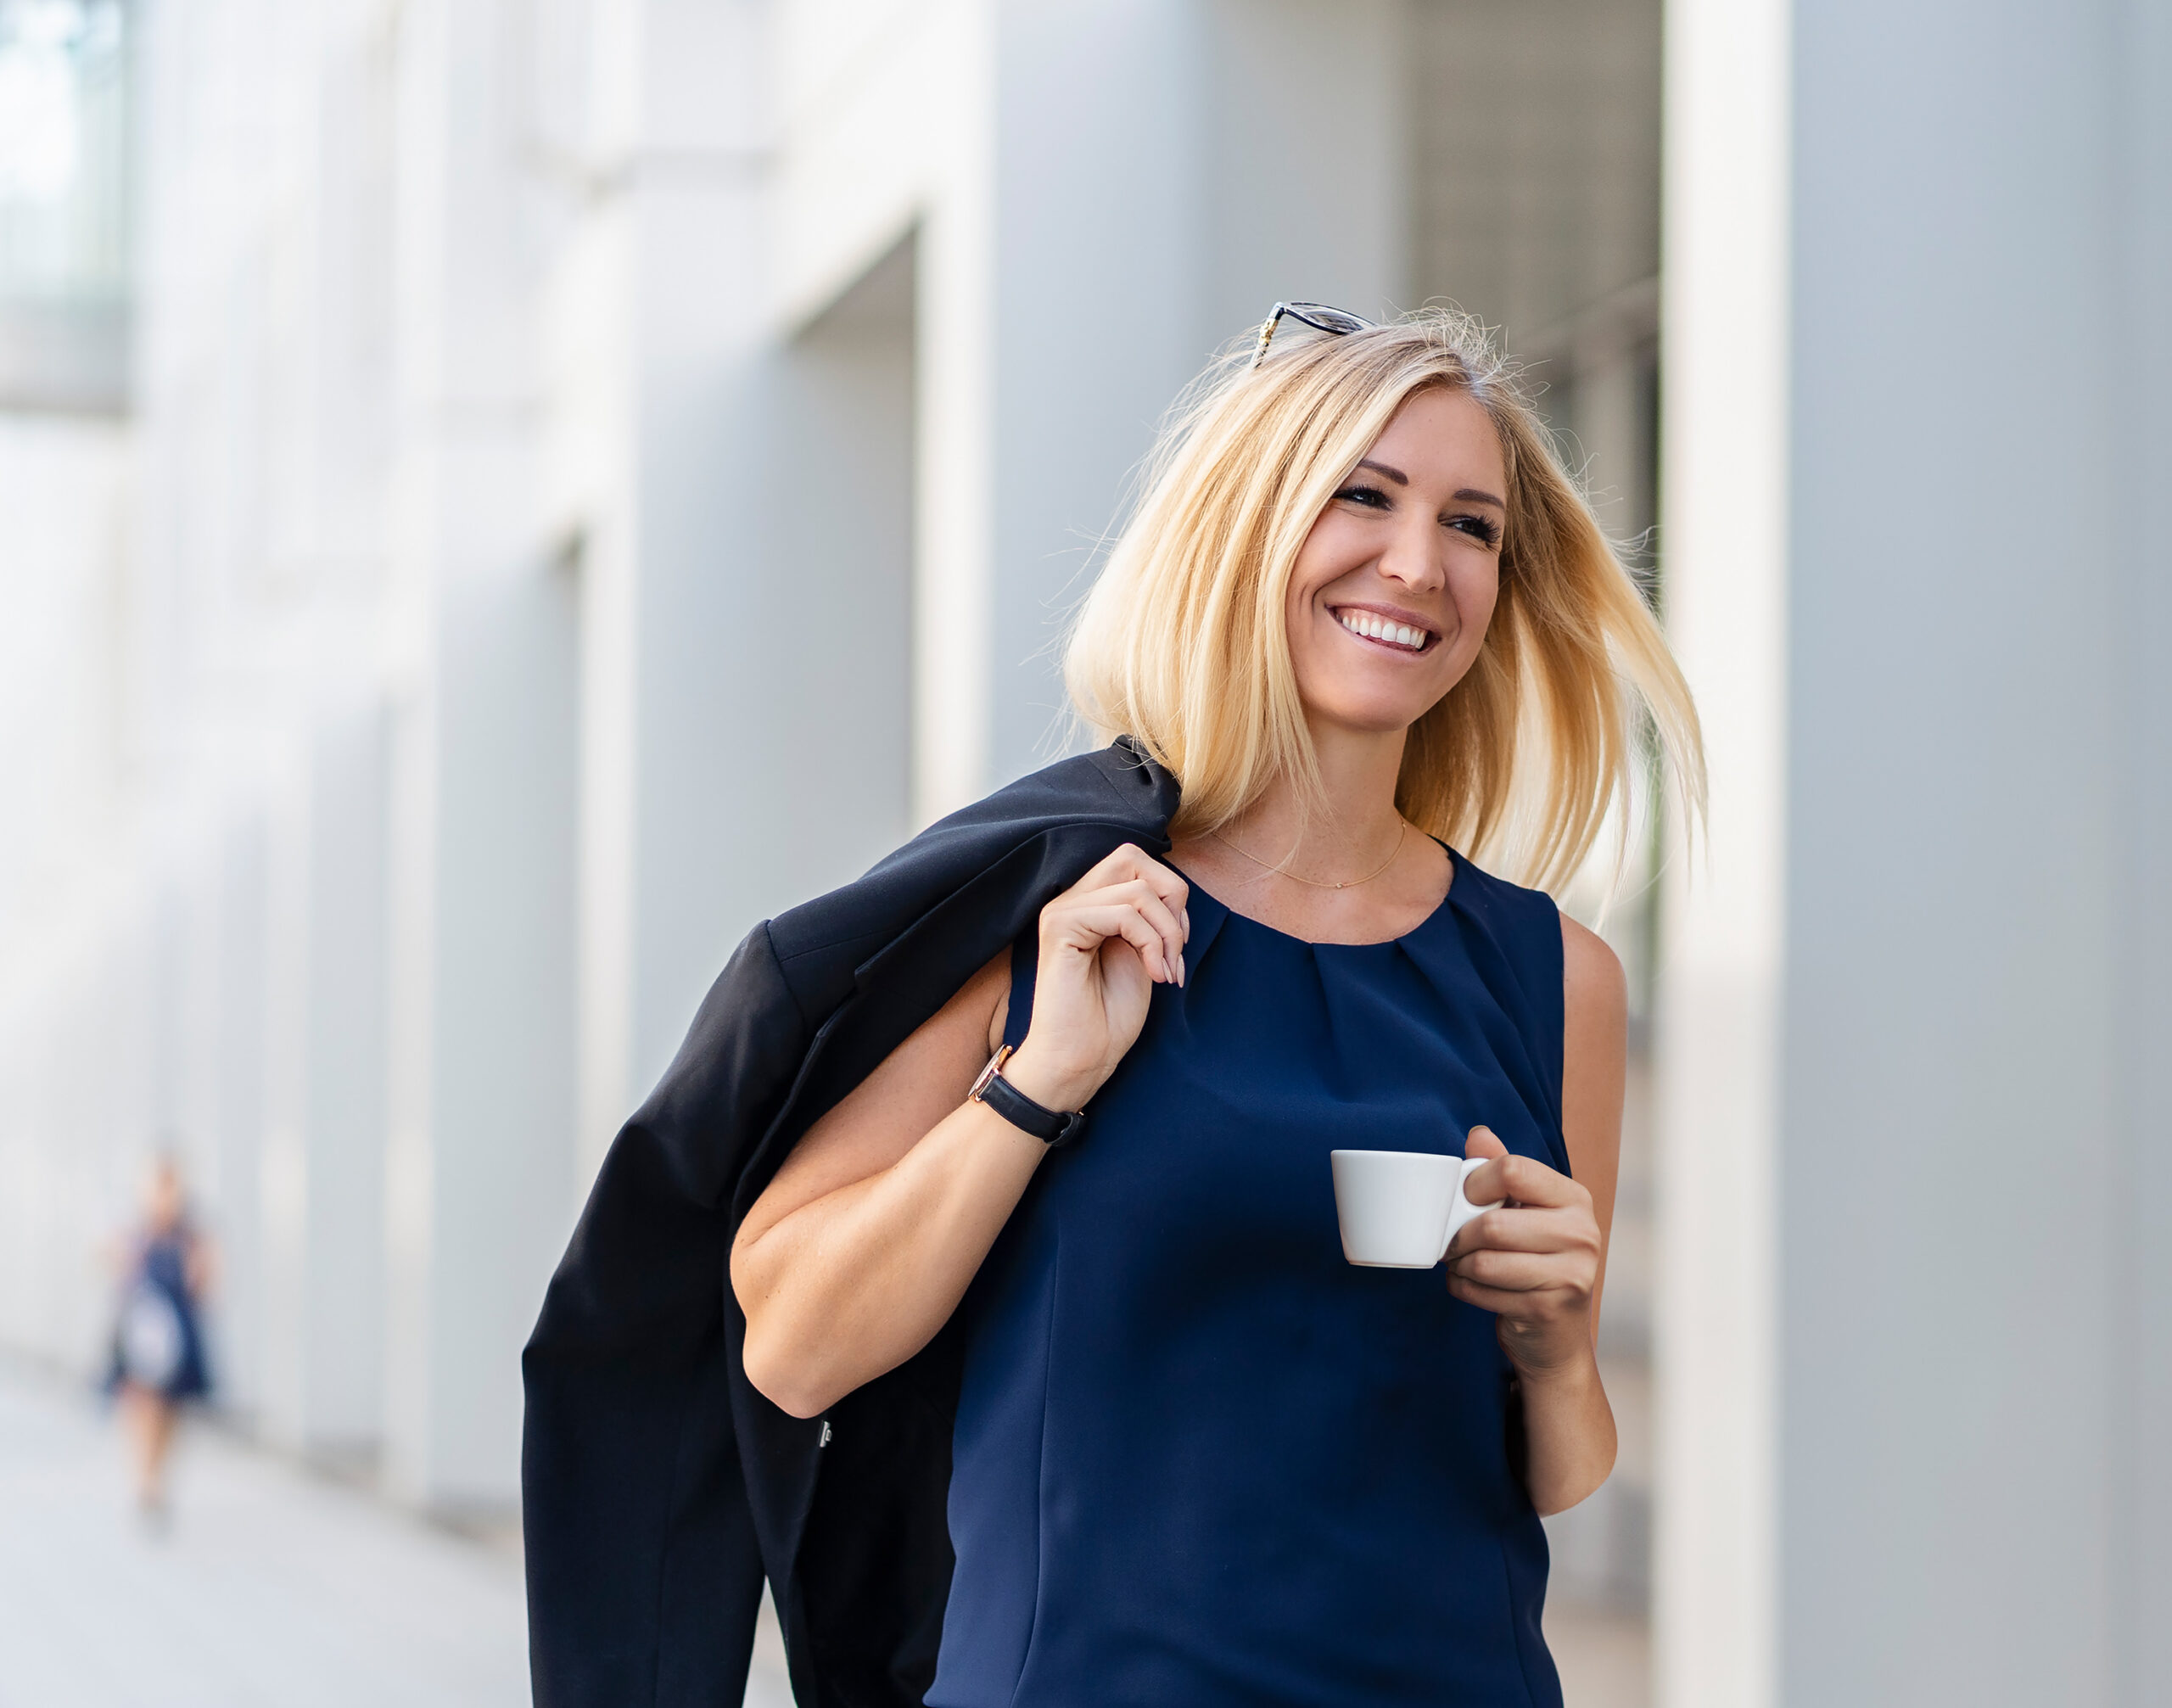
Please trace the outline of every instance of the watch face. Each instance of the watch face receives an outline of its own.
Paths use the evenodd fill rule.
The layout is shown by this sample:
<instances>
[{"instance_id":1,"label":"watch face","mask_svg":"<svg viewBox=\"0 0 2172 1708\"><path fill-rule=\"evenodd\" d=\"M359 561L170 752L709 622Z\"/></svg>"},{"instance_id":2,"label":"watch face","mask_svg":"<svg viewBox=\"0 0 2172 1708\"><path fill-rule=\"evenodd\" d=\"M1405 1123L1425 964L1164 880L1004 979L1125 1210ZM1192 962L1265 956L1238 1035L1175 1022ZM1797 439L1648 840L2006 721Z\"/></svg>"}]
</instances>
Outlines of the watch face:
<instances>
[{"instance_id":1,"label":"watch face","mask_svg":"<svg viewBox=\"0 0 2172 1708\"><path fill-rule=\"evenodd\" d=\"M968 1101L980 1101L1003 1065L1013 1052L1011 1047L1006 1044L998 1050L982 1070L969 1092Z\"/></svg>"}]
</instances>

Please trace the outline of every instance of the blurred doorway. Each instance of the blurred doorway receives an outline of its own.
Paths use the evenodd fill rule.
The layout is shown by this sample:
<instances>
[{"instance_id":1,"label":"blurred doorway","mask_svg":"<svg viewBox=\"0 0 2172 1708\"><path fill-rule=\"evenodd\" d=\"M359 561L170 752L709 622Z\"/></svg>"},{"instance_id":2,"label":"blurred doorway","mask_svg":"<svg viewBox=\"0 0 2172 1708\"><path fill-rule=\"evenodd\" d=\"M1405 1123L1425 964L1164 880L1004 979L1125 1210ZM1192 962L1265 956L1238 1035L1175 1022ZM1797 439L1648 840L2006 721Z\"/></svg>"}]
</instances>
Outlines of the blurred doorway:
<instances>
[{"instance_id":1,"label":"blurred doorway","mask_svg":"<svg viewBox=\"0 0 2172 1708\"><path fill-rule=\"evenodd\" d=\"M905 839L910 831L914 742L912 669L917 239L908 232L788 342L784 350L785 404L770 465L774 484L768 508L784 585L767 602L787 620L781 641L798 659L792 717L778 720L767 736L782 744L789 771L813 785L788 833L808 843L809 870L831 872L842 848L853 855L834 879L841 882Z\"/></svg>"}]
</instances>

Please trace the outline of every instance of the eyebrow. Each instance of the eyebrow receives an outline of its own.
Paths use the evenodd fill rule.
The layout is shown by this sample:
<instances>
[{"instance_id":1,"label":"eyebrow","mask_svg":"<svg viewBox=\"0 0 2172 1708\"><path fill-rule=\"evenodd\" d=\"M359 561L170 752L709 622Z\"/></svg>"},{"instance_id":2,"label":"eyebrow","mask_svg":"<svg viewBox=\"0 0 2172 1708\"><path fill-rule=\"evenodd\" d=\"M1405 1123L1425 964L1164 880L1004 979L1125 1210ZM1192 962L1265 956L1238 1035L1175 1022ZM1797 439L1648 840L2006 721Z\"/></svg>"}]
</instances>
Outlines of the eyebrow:
<instances>
[{"instance_id":1,"label":"eyebrow","mask_svg":"<svg viewBox=\"0 0 2172 1708\"><path fill-rule=\"evenodd\" d=\"M1466 487L1457 490L1453 496L1458 501L1486 504L1505 511L1506 506L1502 499L1481 489ZM1371 469L1400 485L1408 486L1410 479L1404 472L1370 458L1359 461L1358 468Z\"/></svg>"}]
</instances>

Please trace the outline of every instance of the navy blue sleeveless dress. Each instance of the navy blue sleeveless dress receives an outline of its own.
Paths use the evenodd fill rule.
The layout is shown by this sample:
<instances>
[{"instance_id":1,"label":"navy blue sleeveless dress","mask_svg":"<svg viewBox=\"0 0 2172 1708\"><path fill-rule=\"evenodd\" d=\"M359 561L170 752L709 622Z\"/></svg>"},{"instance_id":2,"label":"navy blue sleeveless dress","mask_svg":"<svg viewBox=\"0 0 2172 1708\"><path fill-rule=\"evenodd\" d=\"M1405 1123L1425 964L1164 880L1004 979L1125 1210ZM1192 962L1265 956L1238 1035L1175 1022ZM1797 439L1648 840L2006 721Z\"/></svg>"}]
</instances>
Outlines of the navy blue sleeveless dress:
<instances>
[{"instance_id":1,"label":"navy blue sleeveless dress","mask_svg":"<svg viewBox=\"0 0 2172 1708\"><path fill-rule=\"evenodd\" d=\"M948 1516L956 1561L930 1708L1297 1708L1560 1705L1559 1683L1539 1630L1548 1558L1542 1526L1512 1466L1510 1373L1489 1314L1448 1296L1443 1273L1356 1268L1341 1257L1328 1153L1339 1147L1461 1152L1469 1127L1486 1123L1514 1151L1567 1170L1560 1122L1564 971L1559 916L1550 899L1491 877L1454 854L1448 897L1415 931L1379 945L1311 944L1234 912L1194 886L1185 987L1156 987L1142 1036L1094 1100L1083 1140L1047 1158L961 1305L966 1350ZM1023 1039L1035 966L1030 940L1015 952L1008 1038Z\"/></svg>"}]
</instances>

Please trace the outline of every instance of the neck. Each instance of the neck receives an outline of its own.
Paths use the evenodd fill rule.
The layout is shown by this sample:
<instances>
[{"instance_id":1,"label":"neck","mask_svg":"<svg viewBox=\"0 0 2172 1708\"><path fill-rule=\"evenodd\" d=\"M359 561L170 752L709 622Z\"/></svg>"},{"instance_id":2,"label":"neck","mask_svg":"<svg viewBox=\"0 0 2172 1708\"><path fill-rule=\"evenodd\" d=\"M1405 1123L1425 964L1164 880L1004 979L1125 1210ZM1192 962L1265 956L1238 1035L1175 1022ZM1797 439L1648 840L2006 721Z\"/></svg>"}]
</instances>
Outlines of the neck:
<instances>
[{"instance_id":1,"label":"neck","mask_svg":"<svg viewBox=\"0 0 2172 1708\"><path fill-rule=\"evenodd\" d=\"M1327 811L1308 816L1293 781L1280 777L1227 829L1246 850L1269 861L1288 858L1294 871L1346 873L1352 863L1380 857L1402 832L1395 797L1406 731L1359 732L1315 723L1311 729Z\"/></svg>"}]
</instances>

